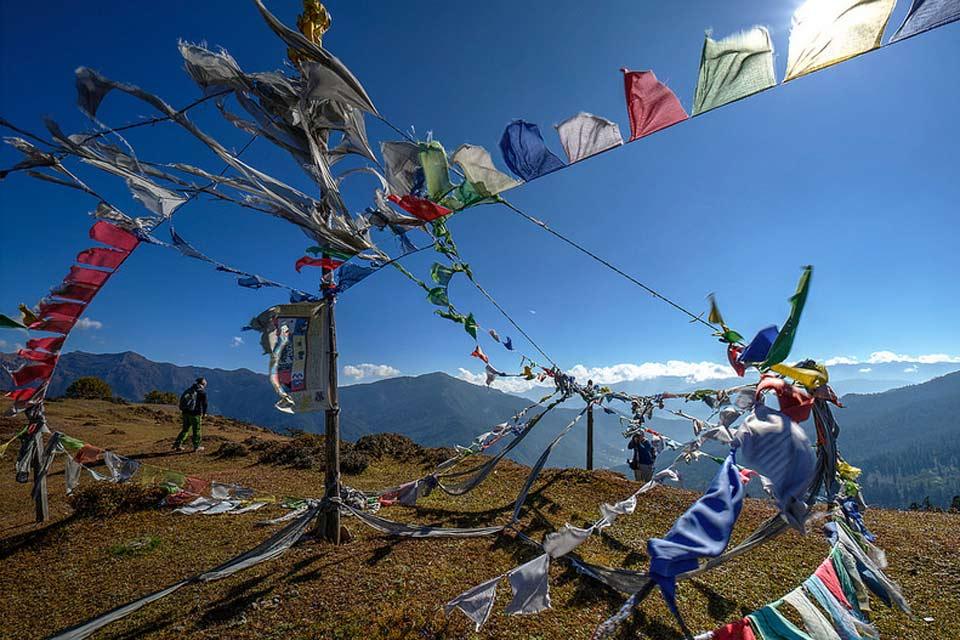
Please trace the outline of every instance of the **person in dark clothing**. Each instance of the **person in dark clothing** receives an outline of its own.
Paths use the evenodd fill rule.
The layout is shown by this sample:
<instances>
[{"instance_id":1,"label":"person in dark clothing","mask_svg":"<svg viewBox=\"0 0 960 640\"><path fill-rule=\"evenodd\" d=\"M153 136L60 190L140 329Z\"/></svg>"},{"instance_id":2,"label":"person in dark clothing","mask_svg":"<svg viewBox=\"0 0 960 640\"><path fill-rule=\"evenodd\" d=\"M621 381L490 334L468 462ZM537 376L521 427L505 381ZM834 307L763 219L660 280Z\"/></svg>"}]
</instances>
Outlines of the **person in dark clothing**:
<instances>
[{"instance_id":1,"label":"person in dark clothing","mask_svg":"<svg viewBox=\"0 0 960 640\"><path fill-rule=\"evenodd\" d=\"M656 453L650 441L646 437L642 431L633 435L627 447L633 450L633 457L628 463L630 468L634 470L635 479L640 482L646 483L652 479L656 457Z\"/></svg>"},{"instance_id":2,"label":"person in dark clothing","mask_svg":"<svg viewBox=\"0 0 960 640\"><path fill-rule=\"evenodd\" d=\"M180 395L180 408L182 415L182 428L173 445L175 450L182 451L188 434L192 431L192 445L195 452L205 450L201 443L201 427L202 417L207 414L207 395L205 390L207 385L206 380L201 377L196 380L194 384Z\"/></svg>"}]
</instances>

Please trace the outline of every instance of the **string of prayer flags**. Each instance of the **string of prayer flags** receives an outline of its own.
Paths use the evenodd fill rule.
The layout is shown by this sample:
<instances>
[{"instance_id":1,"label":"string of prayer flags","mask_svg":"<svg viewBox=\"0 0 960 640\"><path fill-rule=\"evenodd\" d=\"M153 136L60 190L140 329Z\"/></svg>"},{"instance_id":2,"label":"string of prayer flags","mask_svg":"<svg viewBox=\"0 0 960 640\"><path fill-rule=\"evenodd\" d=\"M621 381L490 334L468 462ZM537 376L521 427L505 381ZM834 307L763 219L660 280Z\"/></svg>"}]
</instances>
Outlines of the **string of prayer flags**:
<instances>
[{"instance_id":1,"label":"string of prayer flags","mask_svg":"<svg viewBox=\"0 0 960 640\"><path fill-rule=\"evenodd\" d=\"M627 110L631 129L630 142L687 119L688 116L674 93L665 85L658 81L653 71L630 71L624 68L624 86Z\"/></svg>"},{"instance_id":2,"label":"string of prayer flags","mask_svg":"<svg viewBox=\"0 0 960 640\"><path fill-rule=\"evenodd\" d=\"M580 113L560 123L556 128L569 163L573 163L623 144L623 140L618 125L611 121L596 115L584 112Z\"/></svg>"},{"instance_id":3,"label":"string of prayer flags","mask_svg":"<svg viewBox=\"0 0 960 640\"><path fill-rule=\"evenodd\" d=\"M522 180L529 181L557 170L565 166L562 160L548 149L538 126L521 120L514 120L506 127L499 144L504 161L512 173Z\"/></svg>"},{"instance_id":4,"label":"string of prayer flags","mask_svg":"<svg viewBox=\"0 0 960 640\"><path fill-rule=\"evenodd\" d=\"M794 12L790 36L787 68L785 82L838 63L880 46L882 35L897 0L808 0Z\"/></svg>"},{"instance_id":5,"label":"string of prayer flags","mask_svg":"<svg viewBox=\"0 0 960 640\"><path fill-rule=\"evenodd\" d=\"M960 20L960 0L913 0L905 20L891 39L891 43L900 41L955 21Z\"/></svg>"},{"instance_id":6,"label":"string of prayer flags","mask_svg":"<svg viewBox=\"0 0 960 640\"><path fill-rule=\"evenodd\" d=\"M401 197L391 194L387 198L396 204L406 212L425 222L430 222L451 214L453 211L447 207L425 199L410 195L405 195Z\"/></svg>"},{"instance_id":7,"label":"string of prayer flags","mask_svg":"<svg viewBox=\"0 0 960 640\"><path fill-rule=\"evenodd\" d=\"M500 171L494 166L490 153L484 147L467 144L463 144L455 152L452 158L453 162L460 166L468 182L477 193L484 197L493 197L523 183Z\"/></svg>"},{"instance_id":8,"label":"string of prayer flags","mask_svg":"<svg viewBox=\"0 0 960 640\"><path fill-rule=\"evenodd\" d=\"M709 35L705 36L694 102L693 115L699 114L772 87L776 84L773 60L773 47L768 30L763 27L757 26L746 31L732 35L722 40L713 40Z\"/></svg>"}]
</instances>

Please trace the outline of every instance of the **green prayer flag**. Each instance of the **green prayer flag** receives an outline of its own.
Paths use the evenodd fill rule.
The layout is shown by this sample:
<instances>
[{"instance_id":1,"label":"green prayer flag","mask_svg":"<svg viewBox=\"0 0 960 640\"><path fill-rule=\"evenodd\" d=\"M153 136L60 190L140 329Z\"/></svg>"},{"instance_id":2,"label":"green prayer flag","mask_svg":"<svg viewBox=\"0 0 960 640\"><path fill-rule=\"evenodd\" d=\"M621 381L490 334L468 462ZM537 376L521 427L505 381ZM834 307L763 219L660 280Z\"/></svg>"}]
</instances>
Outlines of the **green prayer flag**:
<instances>
[{"instance_id":1,"label":"green prayer flag","mask_svg":"<svg viewBox=\"0 0 960 640\"><path fill-rule=\"evenodd\" d=\"M446 199L443 204L456 211L462 210L471 206L496 202L496 198L485 195L471 182L464 180L461 184L457 186L452 196Z\"/></svg>"},{"instance_id":2,"label":"green prayer flag","mask_svg":"<svg viewBox=\"0 0 960 640\"><path fill-rule=\"evenodd\" d=\"M743 336L737 332L724 326L722 331L714 333L713 335L718 336L721 342L732 344L741 343L744 341Z\"/></svg>"},{"instance_id":3,"label":"green prayer flag","mask_svg":"<svg viewBox=\"0 0 960 640\"><path fill-rule=\"evenodd\" d=\"M82 448L84 443L80 440L66 435L61 433L61 437L60 441L64 448L72 453L78 451Z\"/></svg>"},{"instance_id":4,"label":"green prayer flag","mask_svg":"<svg viewBox=\"0 0 960 640\"><path fill-rule=\"evenodd\" d=\"M26 329L27 327L21 323L3 314L0 314L0 328L22 329Z\"/></svg>"},{"instance_id":5,"label":"green prayer flag","mask_svg":"<svg viewBox=\"0 0 960 640\"><path fill-rule=\"evenodd\" d=\"M476 341L477 337L478 325L472 313L470 313L466 318L464 324L466 332L472 336Z\"/></svg>"},{"instance_id":6,"label":"green prayer flag","mask_svg":"<svg viewBox=\"0 0 960 640\"><path fill-rule=\"evenodd\" d=\"M466 320L466 317L452 310L450 307L447 311L436 310L434 313L440 317L447 319L460 324L465 324Z\"/></svg>"},{"instance_id":7,"label":"green prayer flag","mask_svg":"<svg viewBox=\"0 0 960 640\"><path fill-rule=\"evenodd\" d=\"M801 276L795 294L790 298L791 312L770 349L765 360L759 367L764 370L782 362L789 356L802 312L807 298L813 266L805 266Z\"/></svg>"},{"instance_id":8,"label":"green prayer flag","mask_svg":"<svg viewBox=\"0 0 960 640\"><path fill-rule=\"evenodd\" d=\"M439 286L429 290L426 298L433 304L439 306L444 306L449 307L450 303L448 297L446 286Z\"/></svg>"},{"instance_id":9,"label":"green prayer flag","mask_svg":"<svg viewBox=\"0 0 960 640\"><path fill-rule=\"evenodd\" d=\"M453 276L460 269L456 268L451 268L440 263L434 263L431 268L431 279L440 286L446 287Z\"/></svg>"},{"instance_id":10,"label":"green prayer flag","mask_svg":"<svg viewBox=\"0 0 960 640\"><path fill-rule=\"evenodd\" d=\"M442 145L437 141L432 141L420 144L420 162L423 169L429 200L438 203L453 189L449 176L449 170L446 153Z\"/></svg>"}]
</instances>

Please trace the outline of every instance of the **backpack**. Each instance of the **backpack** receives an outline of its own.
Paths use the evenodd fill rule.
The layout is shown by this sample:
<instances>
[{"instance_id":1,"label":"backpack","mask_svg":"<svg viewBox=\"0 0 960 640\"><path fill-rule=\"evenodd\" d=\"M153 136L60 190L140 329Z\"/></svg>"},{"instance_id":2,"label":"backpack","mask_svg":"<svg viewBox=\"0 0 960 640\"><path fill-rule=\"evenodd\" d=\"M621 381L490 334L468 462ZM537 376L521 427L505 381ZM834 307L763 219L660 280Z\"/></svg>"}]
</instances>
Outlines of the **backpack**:
<instances>
[{"instance_id":1,"label":"backpack","mask_svg":"<svg viewBox=\"0 0 960 640\"><path fill-rule=\"evenodd\" d=\"M195 386L192 386L185 391L184 391L179 400L179 409L185 413L195 413L197 409L198 399L197 390Z\"/></svg>"}]
</instances>

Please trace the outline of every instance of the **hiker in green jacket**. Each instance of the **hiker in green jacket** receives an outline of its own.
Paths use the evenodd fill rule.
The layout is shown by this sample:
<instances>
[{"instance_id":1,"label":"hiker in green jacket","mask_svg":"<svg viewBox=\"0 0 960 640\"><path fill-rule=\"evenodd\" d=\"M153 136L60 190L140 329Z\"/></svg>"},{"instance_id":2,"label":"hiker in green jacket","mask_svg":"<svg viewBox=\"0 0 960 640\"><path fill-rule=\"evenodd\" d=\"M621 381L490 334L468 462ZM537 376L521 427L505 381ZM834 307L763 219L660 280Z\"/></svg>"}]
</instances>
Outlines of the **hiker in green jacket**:
<instances>
[{"instance_id":1,"label":"hiker in green jacket","mask_svg":"<svg viewBox=\"0 0 960 640\"><path fill-rule=\"evenodd\" d=\"M201 446L201 418L207 414L207 396L205 391L207 384L205 378L199 377L191 387L184 391L180 398L179 405L182 415L182 428L174 443L173 448L178 451L184 450L183 444L187 437L188 433L192 431L192 445L195 452L203 451L205 447Z\"/></svg>"}]
</instances>

